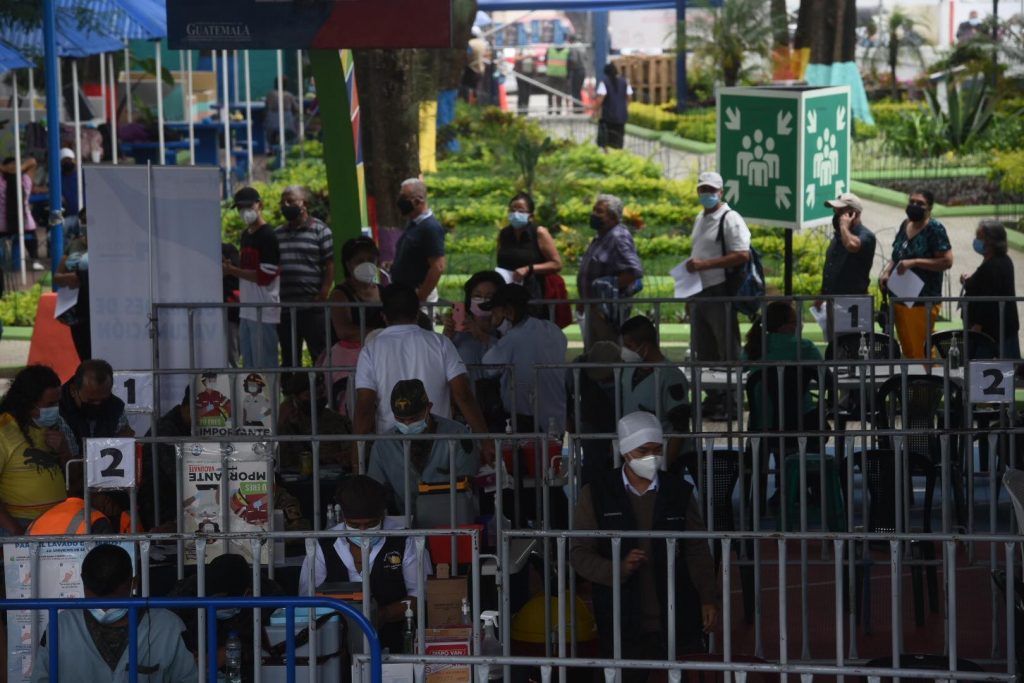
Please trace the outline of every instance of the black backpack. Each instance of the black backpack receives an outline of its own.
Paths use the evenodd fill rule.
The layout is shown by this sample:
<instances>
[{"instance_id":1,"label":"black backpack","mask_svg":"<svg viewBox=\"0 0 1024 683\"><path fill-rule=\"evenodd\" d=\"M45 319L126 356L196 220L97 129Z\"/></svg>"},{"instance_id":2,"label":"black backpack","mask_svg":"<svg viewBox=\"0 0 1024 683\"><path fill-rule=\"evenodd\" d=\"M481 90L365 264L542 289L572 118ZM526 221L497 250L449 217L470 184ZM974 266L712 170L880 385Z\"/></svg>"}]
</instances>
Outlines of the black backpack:
<instances>
[{"instance_id":1,"label":"black backpack","mask_svg":"<svg viewBox=\"0 0 1024 683\"><path fill-rule=\"evenodd\" d=\"M764 272L759 253L751 246L749 250L749 260L741 265L726 269L726 284L730 295L737 297L763 297L766 292ZM733 309L750 317L757 315L759 311L759 302L752 299L745 299L733 303ZM720 242L723 257L728 254L724 237L724 220L731 210L727 210L720 218L716 240Z\"/></svg>"}]
</instances>

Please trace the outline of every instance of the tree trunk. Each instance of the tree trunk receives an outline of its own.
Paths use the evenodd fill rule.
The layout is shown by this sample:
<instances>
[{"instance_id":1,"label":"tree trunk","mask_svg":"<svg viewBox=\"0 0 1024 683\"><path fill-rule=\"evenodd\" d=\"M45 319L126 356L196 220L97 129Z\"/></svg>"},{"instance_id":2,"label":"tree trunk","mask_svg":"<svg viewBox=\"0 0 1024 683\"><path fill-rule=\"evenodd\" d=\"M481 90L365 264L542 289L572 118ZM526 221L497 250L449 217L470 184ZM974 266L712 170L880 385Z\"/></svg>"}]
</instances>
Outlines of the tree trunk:
<instances>
[{"instance_id":1,"label":"tree trunk","mask_svg":"<svg viewBox=\"0 0 1024 683\"><path fill-rule=\"evenodd\" d=\"M403 180L420 175L418 105L414 84L415 72L415 51L406 49L392 50L354 50L359 91L367 194L376 198L377 224L382 227L402 227L404 221L393 200Z\"/></svg>"},{"instance_id":2,"label":"tree trunk","mask_svg":"<svg viewBox=\"0 0 1024 683\"><path fill-rule=\"evenodd\" d=\"M844 61L843 56L843 39L845 32L843 29L843 21L845 18L847 5L856 5L852 0L834 0L834 7L832 11L835 18L835 23L836 29L832 35L832 50L831 63L841 63Z\"/></svg>"},{"instance_id":3,"label":"tree trunk","mask_svg":"<svg viewBox=\"0 0 1024 683\"><path fill-rule=\"evenodd\" d=\"M773 36L773 48L785 48L789 47L790 41L788 26L788 17L785 0L771 0L770 12Z\"/></svg>"}]
</instances>

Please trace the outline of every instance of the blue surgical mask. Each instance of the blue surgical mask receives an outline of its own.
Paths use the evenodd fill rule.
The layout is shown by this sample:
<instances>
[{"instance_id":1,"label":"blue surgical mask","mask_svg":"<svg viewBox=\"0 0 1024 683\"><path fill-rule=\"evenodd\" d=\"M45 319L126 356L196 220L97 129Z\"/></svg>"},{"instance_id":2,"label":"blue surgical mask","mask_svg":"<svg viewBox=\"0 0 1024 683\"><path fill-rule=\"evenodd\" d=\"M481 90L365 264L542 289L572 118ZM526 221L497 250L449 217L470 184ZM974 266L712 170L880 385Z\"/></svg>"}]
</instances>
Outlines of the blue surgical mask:
<instances>
[{"instance_id":1,"label":"blue surgical mask","mask_svg":"<svg viewBox=\"0 0 1024 683\"><path fill-rule=\"evenodd\" d=\"M39 417L33 419L36 425L43 428L47 428L55 426L57 424L59 417L59 406L52 406L48 407L40 408L40 413Z\"/></svg>"},{"instance_id":2,"label":"blue surgical mask","mask_svg":"<svg viewBox=\"0 0 1024 683\"><path fill-rule=\"evenodd\" d=\"M515 228L521 228L526 226L529 222L529 214L525 212L509 212L508 216L509 224Z\"/></svg>"},{"instance_id":3,"label":"blue surgical mask","mask_svg":"<svg viewBox=\"0 0 1024 683\"><path fill-rule=\"evenodd\" d=\"M983 239L975 238L972 242L972 246L975 252L980 255L984 255L985 251L985 245Z\"/></svg>"},{"instance_id":4,"label":"blue surgical mask","mask_svg":"<svg viewBox=\"0 0 1024 683\"><path fill-rule=\"evenodd\" d=\"M126 607L114 608L107 609L93 608L89 609L89 612L99 623L107 625L118 622L126 616L128 611Z\"/></svg>"},{"instance_id":5,"label":"blue surgical mask","mask_svg":"<svg viewBox=\"0 0 1024 683\"><path fill-rule=\"evenodd\" d=\"M219 621L224 621L229 620L233 618L239 614L241 608L227 608L216 610L216 619Z\"/></svg>"},{"instance_id":6,"label":"blue surgical mask","mask_svg":"<svg viewBox=\"0 0 1024 683\"><path fill-rule=\"evenodd\" d=\"M78 270L83 271L88 271L88 252L86 252L81 254L78 263Z\"/></svg>"},{"instance_id":7,"label":"blue surgical mask","mask_svg":"<svg viewBox=\"0 0 1024 683\"><path fill-rule=\"evenodd\" d=\"M699 193L699 203L706 209L714 209L720 202L719 196L717 192L712 193Z\"/></svg>"},{"instance_id":8,"label":"blue surgical mask","mask_svg":"<svg viewBox=\"0 0 1024 683\"><path fill-rule=\"evenodd\" d=\"M361 536L349 536L348 539L350 543L359 547L362 548L364 539L368 542L370 550L371 549L385 540L383 537L365 538ZM382 528L382 523L377 523L377 524L367 528L357 530L360 531L380 531Z\"/></svg>"},{"instance_id":9,"label":"blue surgical mask","mask_svg":"<svg viewBox=\"0 0 1024 683\"><path fill-rule=\"evenodd\" d=\"M421 434L427 429L427 420L425 418L413 423L407 424L396 420L396 427L400 433L407 435Z\"/></svg>"}]
</instances>

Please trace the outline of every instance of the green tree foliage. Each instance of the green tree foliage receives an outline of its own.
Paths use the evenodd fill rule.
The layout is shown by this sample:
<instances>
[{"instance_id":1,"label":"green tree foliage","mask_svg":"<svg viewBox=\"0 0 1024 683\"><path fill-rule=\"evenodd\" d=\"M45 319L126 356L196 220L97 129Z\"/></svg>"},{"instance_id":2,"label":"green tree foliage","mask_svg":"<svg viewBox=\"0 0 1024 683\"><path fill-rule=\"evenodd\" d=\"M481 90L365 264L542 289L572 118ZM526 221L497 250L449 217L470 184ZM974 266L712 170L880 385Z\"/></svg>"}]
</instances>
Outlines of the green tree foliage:
<instances>
[{"instance_id":1,"label":"green tree foliage","mask_svg":"<svg viewBox=\"0 0 1024 683\"><path fill-rule=\"evenodd\" d=\"M726 86L735 86L743 80L754 78L757 69L769 62L773 38L772 25L764 0L724 0L721 8L707 8L696 15L686 36L689 47L698 60L717 71L717 75Z\"/></svg>"}]
</instances>

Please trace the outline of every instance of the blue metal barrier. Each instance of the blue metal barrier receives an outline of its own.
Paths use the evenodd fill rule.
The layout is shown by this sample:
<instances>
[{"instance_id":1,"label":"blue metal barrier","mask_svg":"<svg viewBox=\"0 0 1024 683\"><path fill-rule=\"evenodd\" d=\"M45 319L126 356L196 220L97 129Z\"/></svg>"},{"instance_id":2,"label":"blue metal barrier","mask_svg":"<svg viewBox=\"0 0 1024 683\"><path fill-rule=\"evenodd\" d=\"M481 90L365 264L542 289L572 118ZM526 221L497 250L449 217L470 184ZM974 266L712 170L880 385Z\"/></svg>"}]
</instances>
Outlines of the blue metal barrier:
<instances>
[{"instance_id":1,"label":"blue metal barrier","mask_svg":"<svg viewBox=\"0 0 1024 683\"><path fill-rule=\"evenodd\" d=\"M49 617L48 638L49 672L51 681L58 682L59 639L57 620L58 610L127 607L129 617L129 682L136 683L138 679L137 663L138 653L137 632L139 608L204 608L207 612L207 671L208 683L217 683L217 630L216 609L221 608L286 608L286 683L295 683L295 608L326 607L337 611L357 624L370 644L371 683L381 683L382 677L380 641L372 625L359 609L338 600L325 597L196 597L162 598L146 598L18 599L0 600L0 610L48 610Z\"/></svg>"}]
</instances>

